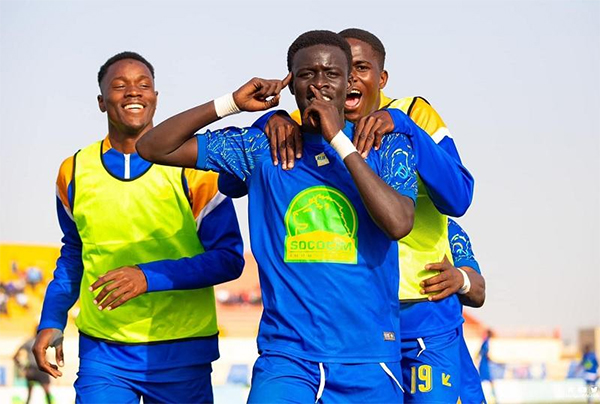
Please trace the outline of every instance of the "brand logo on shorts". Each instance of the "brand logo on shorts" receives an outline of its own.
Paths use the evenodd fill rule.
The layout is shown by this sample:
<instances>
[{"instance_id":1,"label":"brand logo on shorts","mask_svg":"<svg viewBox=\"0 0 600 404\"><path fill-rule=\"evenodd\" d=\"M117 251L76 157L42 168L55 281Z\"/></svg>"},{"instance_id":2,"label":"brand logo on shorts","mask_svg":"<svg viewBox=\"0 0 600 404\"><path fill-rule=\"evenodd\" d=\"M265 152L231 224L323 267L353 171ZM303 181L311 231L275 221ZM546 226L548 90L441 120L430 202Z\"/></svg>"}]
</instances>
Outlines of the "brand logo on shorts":
<instances>
[{"instance_id":1,"label":"brand logo on shorts","mask_svg":"<svg viewBox=\"0 0 600 404\"><path fill-rule=\"evenodd\" d=\"M286 232L284 262L328 262L356 264L357 260L357 230L358 224L356 211L347 197L336 188L325 186L316 186L304 190L294 197L287 210L285 218Z\"/></svg>"},{"instance_id":2,"label":"brand logo on shorts","mask_svg":"<svg viewBox=\"0 0 600 404\"><path fill-rule=\"evenodd\" d=\"M386 341L394 341L396 340L394 332L384 332L383 334L385 342Z\"/></svg>"}]
</instances>

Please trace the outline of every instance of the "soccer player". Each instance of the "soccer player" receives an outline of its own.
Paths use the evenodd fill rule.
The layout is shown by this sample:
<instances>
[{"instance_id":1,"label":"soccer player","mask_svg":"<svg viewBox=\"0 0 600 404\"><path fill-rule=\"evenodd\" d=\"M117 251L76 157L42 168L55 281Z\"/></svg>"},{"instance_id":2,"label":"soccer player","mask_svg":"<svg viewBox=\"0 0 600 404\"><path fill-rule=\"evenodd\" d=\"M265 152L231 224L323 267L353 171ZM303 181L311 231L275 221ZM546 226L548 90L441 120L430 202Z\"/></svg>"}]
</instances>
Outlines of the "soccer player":
<instances>
[{"instance_id":1,"label":"soccer player","mask_svg":"<svg viewBox=\"0 0 600 404\"><path fill-rule=\"evenodd\" d=\"M50 389L50 376L46 373L39 370L32 352L32 347L34 343L37 332L36 328L34 335L29 338L24 344L19 347L13 358L13 360L16 366L16 373L19 374L27 380L27 397L24 404L29 404L31 400L33 388L37 382L40 384L44 391L47 404L52 404L52 397Z\"/></svg>"},{"instance_id":2,"label":"soccer player","mask_svg":"<svg viewBox=\"0 0 600 404\"><path fill-rule=\"evenodd\" d=\"M402 334L402 364L405 386L410 386L405 395L406 403L441 403L456 402L460 394L460 364L462 337L462 303L477 307L482 306L485 294L483 277L475 271L457 269L451 262L452 253L448 241L448 215L457 216L464 214L472 200L473 178L462 164L454 142L442 119L422 97L395 99L387 98L382 91L387 82L388 74L384 69L385 47L375 35L361 29L347 29L340 33L350 43L353 59L352 80L345 106L345 118L358 124L353 142L364 157L368 156L371 146L378 147L384 133L400 131L407 115L432 137L427 139L417 136L410 137L416 155L419 186L414 227L411 233L400 241L400 254L401 276L400 291ZM294 134L297 125L287 123L284 111L270 112L259 119L255 125L267 126L266 131L271 133L272 154L275 163L278 151L284 168L294 167L294 158L302 153L298 146L299 137ZM224 175L219 178L219 187L223 193L236 197L244 195L244 186ZM291 117L299 123L299 115L296 111ZM434 147L428 147L432 138L438 144Z\"/></svg>"},{"instance_id":3,"label":"soccer player","mask_svg":"<svg viewBox=\"0 0 600 404\"><path fill-rule=\"evenodd\" d=\"M157 101L152 64L137 53L123 52L108 59L99 70L98 81L101 93L98 97L99 109L108 115L108 134L104 139L82 149L61 164L57 181L57 207L59 222L64 234L63 244L54 277L46 292L38 335L33 349L39 368L56 378L62 375L58 367L45 359L48 346L55 346L57 366L63 366L62 332L67 324L67 313L79 297L80 311L76 321L80 332L79 347L80 366L75 387L78 403L138 403L142 396L147 403L212 402L211 362L218 358L217 329L213 285L238 278L243 268L243 245L232 202L217 191L217 174L150 164L136 153L135 144L152 126Z\"/></svg>"},{"instance_id":4,"label":"soccer player","mask_svg":"<svg viewBox=\"0 0 600 404\"><path fill-rule=\"evenodd\" d=\"M593 394L595 393L596 389L595 389L598 378L598 361L594 352L588 344L584 348L584 353L580 365L583 370L583 377L586 384L587 393L587 397L588 403L591 403L593 399Z\"/></svg>"},{"instance_id":5,"label":"soccer player","mask_svg":"<svg viewBox=\"0 0 600 404\"><path fill-rule=\"evenodd\" d=\"M344 121L344 108L351 64L349 44L337 34L327 31L312 31L300 35L288 49L288 76L282 81L253 79L232 94L201 105L168 119L146 134L137 145L139 153L152 161L226 172L246 181L249 189L249 219L252 249L258 263L264 308L258 338L259 358L254 366L249 403L357 402L370 403L402 402L402 391L398 378L401 374L399 359L398 270L397 240L410 232L416 191L413 151L403 134L389 134L382 142L381 148L364 161L352 144L353 124ZM288 83L302 114L303 156L292 171L281 170L271 163L267 136L257 128L230 128L194 135L198 130L232 112L264 110L277 104L280 92Z\"/></svg>"},{"instance_id":6,"label":"soccer player","mask_svg":"<svg viewBox=\"0 0 600 404\"><path fill-rule=\"evenodd\" d=\"M491 388L491 392L495 402L496 400L496 396L494 384L492 375L490 369L490 365L491 361L489 357L490 341L493 336L493 331L490 329L488 329L485 336L479 351L477 355L480 359L479 366L479 373L481 382L489 382Z\"/></svg>"}]
</instances>

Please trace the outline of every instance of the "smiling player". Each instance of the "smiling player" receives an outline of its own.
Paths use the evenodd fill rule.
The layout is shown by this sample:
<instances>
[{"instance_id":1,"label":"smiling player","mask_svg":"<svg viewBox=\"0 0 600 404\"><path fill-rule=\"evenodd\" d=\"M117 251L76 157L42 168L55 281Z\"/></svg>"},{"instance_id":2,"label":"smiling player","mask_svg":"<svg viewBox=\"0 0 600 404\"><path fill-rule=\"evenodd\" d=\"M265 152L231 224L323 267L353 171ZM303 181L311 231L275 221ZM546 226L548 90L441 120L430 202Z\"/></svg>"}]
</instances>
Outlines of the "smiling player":
<instances>
[{"instance_id":1,"label":"smiling player","mask_svg":"<svg viewBox=\"0 0 600 404\"><path fill-rule=\"evenodd\" d=\"M141 158L135 151L135 144L152 126L157 101L152 64L137 53L123 52L107 60L97 73L101 93L98 98L99 109L108 116L108 137L82 149L62 163L57 180L57 212L64 239L54 276L46 292L39 330L33 349L39 368L55 377L63 376L58 367L45 359L48 346L55 346L57 366L63 367L62 332L67 324L67 312L79 298L81 309L76 321L80 332L79 347L80 366L75 386L77 403L139 403L141 397L148 403L212 402L211 362L218 358L217 329L213 285L237 278L243 269L242 242L232 202L218 192L216 174L155 165Z\"/></svg>"}]
</instances>

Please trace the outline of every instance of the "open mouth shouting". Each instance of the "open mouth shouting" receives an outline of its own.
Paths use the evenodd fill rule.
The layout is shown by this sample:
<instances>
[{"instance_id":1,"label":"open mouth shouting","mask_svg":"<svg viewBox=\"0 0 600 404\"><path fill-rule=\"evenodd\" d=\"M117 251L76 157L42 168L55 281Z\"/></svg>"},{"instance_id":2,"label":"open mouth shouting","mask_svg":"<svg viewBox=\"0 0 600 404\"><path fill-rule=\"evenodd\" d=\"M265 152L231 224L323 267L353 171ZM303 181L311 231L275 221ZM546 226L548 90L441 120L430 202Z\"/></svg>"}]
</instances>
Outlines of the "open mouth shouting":
<instances>
[{"instance_id":1,"label":"open mouth shouting","mask_svg":"<svg viewBox=\"0 0 600 404\"><path fill-rule=\"evenodd\" d=\"M360 103L362 96L362 92L356 89L352 89L346 96L345 107L346 110L353 110L357 108Z\"/></svg>"}]
</instances>

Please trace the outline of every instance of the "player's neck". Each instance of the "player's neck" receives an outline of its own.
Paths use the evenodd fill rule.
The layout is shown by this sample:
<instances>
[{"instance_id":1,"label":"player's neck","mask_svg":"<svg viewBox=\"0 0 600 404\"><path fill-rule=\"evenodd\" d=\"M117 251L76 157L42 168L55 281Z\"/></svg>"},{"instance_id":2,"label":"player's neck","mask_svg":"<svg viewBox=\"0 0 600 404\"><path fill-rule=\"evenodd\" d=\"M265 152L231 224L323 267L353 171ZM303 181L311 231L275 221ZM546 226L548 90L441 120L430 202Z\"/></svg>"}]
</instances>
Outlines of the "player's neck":
<instances>
[{"instance_id":1,"label":"player's neck","mask_svg":"<svg viewBox=\"0 0 600 404\"><path fill-rule=\"evenodd\" d=\"M138 133L124 133L119 131L115 131L109 130L108 136L110 141L111 147L123 154L130 154L137 153L135 146L137 142L145 132L147 132L150 128L145 130Z\"/></svg>"}]
</instances>

